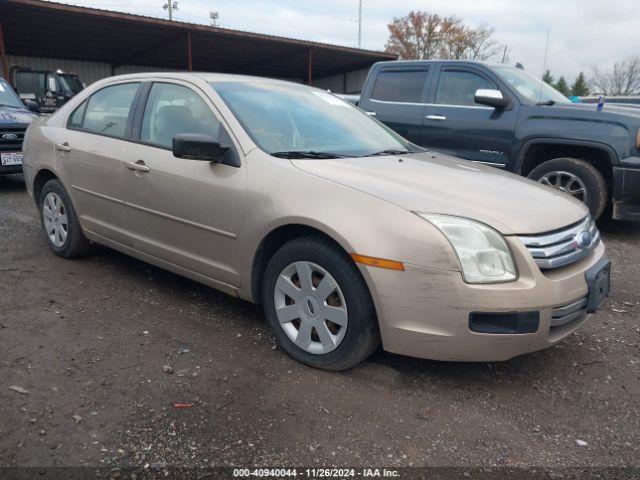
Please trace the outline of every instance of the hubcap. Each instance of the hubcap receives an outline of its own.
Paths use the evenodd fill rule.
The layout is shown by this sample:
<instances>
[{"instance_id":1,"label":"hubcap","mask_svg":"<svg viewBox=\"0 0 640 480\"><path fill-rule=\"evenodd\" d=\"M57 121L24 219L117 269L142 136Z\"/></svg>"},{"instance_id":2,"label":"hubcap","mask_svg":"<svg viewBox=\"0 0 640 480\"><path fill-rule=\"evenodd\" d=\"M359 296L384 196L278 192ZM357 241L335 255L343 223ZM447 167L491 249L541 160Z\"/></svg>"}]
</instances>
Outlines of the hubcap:
<instances>
[{"instance_id":1,"label":"hubcap","mask_svg":"<svg viewBox=\"0 0 640 480\"><path fill-rule=\"evenodd\" d=\"M45 197L42 208L42 212L45 230L50 241L57 247L62 247L66 241L68 233L68 221L65 208L61 198L55 192L50 192Z\"/></svg>"},{"instance_id":2,"label":"hubcap","mask_svg":"<svg viewBox=\"0 0 640 480\"><path fill-rule=\"evenodd\" d=\"M587 194L586 186L580 178L572 173L564 171L557 171L548 173L542 177L538 182L569 194L575 198L583 202L585 201Z\"/></svg>"},{"instance_id":3,"label":"hubcap","mask_svg":"<svg viewBox=\"0 0 640 480\"><path fill-rule=\"evenodd\" d=\"M305 351L314 354L326 354L336 349L344 339L348 322L348 314L345 300L341 290L334 278L323 268L311 262L302 261L289 264L280 274L277 280L274 293L274 302L277 316L280 326L292 342Z\"/></svg>"}]
</instances>

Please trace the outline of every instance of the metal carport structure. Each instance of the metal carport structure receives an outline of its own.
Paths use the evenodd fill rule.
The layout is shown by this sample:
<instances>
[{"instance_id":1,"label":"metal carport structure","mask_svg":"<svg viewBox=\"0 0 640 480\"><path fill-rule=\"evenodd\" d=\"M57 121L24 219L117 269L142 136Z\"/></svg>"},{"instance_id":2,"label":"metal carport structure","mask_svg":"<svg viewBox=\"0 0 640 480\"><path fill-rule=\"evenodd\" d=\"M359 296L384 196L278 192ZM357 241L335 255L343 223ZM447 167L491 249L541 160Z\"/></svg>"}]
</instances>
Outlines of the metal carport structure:
<instances>
[{"instance_id":1,"label":"metal carport structure","mask_svg":"<svg viewBox=\"0 0 640 480\"><path fill-rule=\"evenodd\" d=\"M40 57L104 63L110 65L112 75L120 66L133 65L157 68L234 73L293 79L310 83L315 79L333 76L367 68L377 61L397 59L395 55L379 52L195 24L38 0L0 0L0 61L4 75L8 79L10 67L9 56Z\"/></svg>"}]
</instances>

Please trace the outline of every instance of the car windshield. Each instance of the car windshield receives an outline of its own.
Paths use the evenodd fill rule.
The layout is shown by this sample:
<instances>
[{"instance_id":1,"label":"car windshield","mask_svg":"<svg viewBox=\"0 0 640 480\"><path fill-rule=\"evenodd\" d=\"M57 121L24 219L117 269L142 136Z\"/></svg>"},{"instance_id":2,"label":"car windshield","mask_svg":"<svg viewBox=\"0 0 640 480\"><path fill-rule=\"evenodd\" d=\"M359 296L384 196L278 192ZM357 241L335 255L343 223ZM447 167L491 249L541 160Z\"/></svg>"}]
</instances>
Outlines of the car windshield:
<instances>
[{"instance_id":1,"label":"car windshield","mask_svg":"<svg viewBox=\"0 0 640 480\"><path fill-rule=\"evenodd\" d=\"M6 106L18 108L25 108L21 101L12 88L7 82L0 78L0 106Z\"/></svg>"},{"instance_id":2,"label":"car windshield","mask_svg":"<svg viewBox=\"0 0 640 480\"><path fill-rule=\"evenodd\" d=\"M67 88L69 91L75 95L84 89L84 87L82 83L77 75L67 74L60 74L60 78L62 82Z\"/></svg>"},{"instance_id":3,"label":"car windshield","mask_svg":"<svg viewBox=\"0 0 640 480\"><path fill-rule=\"evenodd\" d=\"M569 99L550 85L546 83L525 71L517 68L503 66L499 66L494 68L498 75L528 100L533 103L547 103L551 104L558 103L571 103Z\"/></svg>"},{"instance_id":4,"label":"car windshield","mask_svg":"<svg viewBox=\"0 0 640 480\"><path fill-rule=\"evenodd\" d=\"M264 151L272 155L290 158L325 158L366 156L387 152L400 153L416 150L411 144L398 135L351 104L327 92L293 84L265 82L212 82L212 86L231 110L255 143Z\"/></svg>"}]
</instances>

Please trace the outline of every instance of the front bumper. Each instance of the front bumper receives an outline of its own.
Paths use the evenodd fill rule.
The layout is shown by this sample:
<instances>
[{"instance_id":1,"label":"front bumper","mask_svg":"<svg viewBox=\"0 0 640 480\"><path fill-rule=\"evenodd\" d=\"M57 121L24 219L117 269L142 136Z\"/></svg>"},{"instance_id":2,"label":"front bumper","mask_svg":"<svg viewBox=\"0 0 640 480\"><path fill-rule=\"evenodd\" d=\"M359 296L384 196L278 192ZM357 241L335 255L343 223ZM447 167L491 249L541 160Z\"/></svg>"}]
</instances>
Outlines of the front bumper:
<instances>
[{"instance_id":1,"label":"front bumper","mask_svg":"<svg viewBox=\"0 0 640 480\"><path fill-rule=\"evenodd\" d=\"M543 274L534 262L530 254L518 238L508 237L519 271L519 279L509 283L485 285L472 285L464 282L460 272L432 269L408 264L405 271L385 270L373 267L361 267L371 287L378 312L383 348L391 352L415 357L449 361L504 361L519 355L549 347L559 342L577 329L588 316L584 310L570 318L562 315L574 313L576 308L589 295L585 272L606 257L604 246L601 241L589 256L571 265ZM539 312L539 326L534 333L504 334L478 333L470 329L470 315L474 312L532 312Z\"/></svg>"},{"instance_id":2,"label":"front bumper","mask_svg":"<svg viewBox=\"0 0 640 480\"><path fill-rule=\"evenodd\" d=\"M22 165L18 165L4 166L0 165L0 175L18 174L23 173L23 167Z\"/></svg>"},{"instance_id":3,"label":"front bumper","mask_svg":"<svg viewBox=\"0 0 640 480\"><path fill-rule=\"evenodd\" d=\"M631 157L624 160L621 165L614 167L613 172L613 219L630 220L640 221L640 157Z\"/></svg>"}]
</instances>

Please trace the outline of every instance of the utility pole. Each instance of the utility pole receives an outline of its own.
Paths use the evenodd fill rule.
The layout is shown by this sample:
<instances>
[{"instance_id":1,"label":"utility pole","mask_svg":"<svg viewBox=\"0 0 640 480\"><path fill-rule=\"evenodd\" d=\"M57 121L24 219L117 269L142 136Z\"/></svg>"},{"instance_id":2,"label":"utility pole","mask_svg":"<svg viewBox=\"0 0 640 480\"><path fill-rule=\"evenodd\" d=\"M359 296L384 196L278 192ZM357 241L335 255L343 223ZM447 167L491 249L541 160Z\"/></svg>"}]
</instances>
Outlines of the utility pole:
<instances>
[{"instance_id":1,"label":"utility pole","mask_svg":"<svg viewBox=\"0 0 640 480\"><path fill-rule=\"evenodd\" d=\"M163 9L168 10L169 20L173 20L173 10L178 10L178 2L176 1L168 0L166 4L163 5Z\"/></svg>"},{"instance_id":2,"label":"utility pole","mask_svg":"<svg viewBox=\"0 0 640 480\"><path fill-rule=\"evenodd\" d=\"M509 47L508 45L505 45L501 63L504 64L505 64L509 61L509 57L508 53Z\"/></svg>"},{"instance_id":3,"label":"utility pole","mask_svg":"<svg viewBox=\"0 0 640 480\"><path fill-rule=\"evenodd\" d=\"M358 48L361 48L362 34L362 0L359 0L359 5L358 26Z\"/></svg>"}]
</instances>

